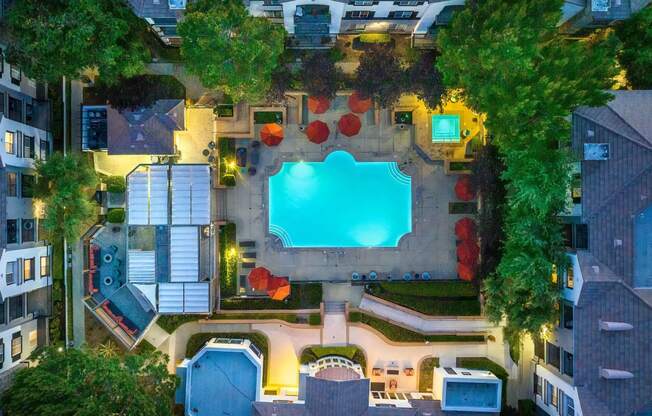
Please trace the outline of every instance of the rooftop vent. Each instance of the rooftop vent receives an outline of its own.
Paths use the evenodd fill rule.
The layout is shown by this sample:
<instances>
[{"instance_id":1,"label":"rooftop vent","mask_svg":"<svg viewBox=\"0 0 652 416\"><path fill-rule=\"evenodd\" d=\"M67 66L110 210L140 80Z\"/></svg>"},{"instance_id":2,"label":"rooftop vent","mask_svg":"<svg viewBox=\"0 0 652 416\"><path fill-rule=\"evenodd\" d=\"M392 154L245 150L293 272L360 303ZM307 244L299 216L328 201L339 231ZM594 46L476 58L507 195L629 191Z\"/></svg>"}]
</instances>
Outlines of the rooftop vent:
<instances>
[{"instance_id":1,"label":"rooftop vent","mask_svg":"<svg viewBox=\"0 0 652 416\"><path fill-rule=\"evenodd\" d=\"M610 7L610 4L611 0L592 0L591 5L592 3L592 10L595 12L605 12L609 11Z\"/></svg>"},{"instance_id":2,"label":"rooftop vent","mask_svg":"<svg viewBox=\"0 0 652 416\"><path fill-rule=\"evenodd\" d=\"M627 323L621 322L614 322L599 320L599 327L601 331L615 332L618 331L628 331L633 329L633 325Z\"/></svg>"},{"instance_id":3,"label":"rooftop vent","mask_svg":"<svg viewBox=\"0 0 652 416\"><path fill-rule=\"evenodd\" d=\"M608 160L610 155L610 147L608 143L584 143L584 160L589 161L595 161Z\"/></svg>"},{"instance_id":4,"label":"rooftop vent","mask_svg":"<svg viewBox=\"0 0 652 416\"><path fill-rule=\"evenodd\" d=\"M594 130L590 129L588 129L587 132L587 137L591 138L595 136L595 134Z\"/></svg>"},{"instance_id":5,"label":"rooftop vent","mask_svg":"<svg viewBox=\"0 0 652 416\"><path fill-rule=\"evenodd\" d=\"M592 269L595 274L599 274L600 272L600 267L596 265L595 265L591 267L593 268Z\"/></svg>"},{"instance_id":6,"label":"rooftop vent","mask_svg":"<svg viewBox=\"0 0 652 416\"><path fill-rule=\"evenodd\" d=\"M635 377L632 372L621 370L602 368L600 368L599 371L601 378L612 380L618 380L631 379Z\"/></svg>"},{"instance_id":7,"label":"rooftop vent","mask_svg":"<svg viewBox=\"0 0 652 416\"><path fill-rule=\"evenodd\" d=\"M444 370L450 375L455 375L457 374L455 370L453 368L449 367L445 367Z\"/></svg>"},{"instance_id":8,"label":"rooftop vent","mask_svg":"<svg viewBox=\"0 0 652 416\"><path fill-rule=\"evenodd\" d=\"M621 247L623 244L622 240L620 239L614 239L614 248L619 247Z\"/></svg>"}]
</instances>

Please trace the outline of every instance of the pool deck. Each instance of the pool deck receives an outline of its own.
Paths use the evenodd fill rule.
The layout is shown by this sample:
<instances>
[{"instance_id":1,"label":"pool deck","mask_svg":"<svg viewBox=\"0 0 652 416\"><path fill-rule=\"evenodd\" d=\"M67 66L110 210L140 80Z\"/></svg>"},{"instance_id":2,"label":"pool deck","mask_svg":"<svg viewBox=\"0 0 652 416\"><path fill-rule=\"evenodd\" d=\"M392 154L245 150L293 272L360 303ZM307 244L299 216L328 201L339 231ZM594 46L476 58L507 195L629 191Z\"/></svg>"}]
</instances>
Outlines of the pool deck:
<instances>
[{"instance_id":1,"label":"pool deck","mask_svg":"<svg viewBox=\"0 0 652 416\"><path fill-rule=\"evenodd\" d=\"M360 116L362 128L359 134L351 138L340 135L336 138L335 125L340 116L347 113L346 97L338 97L326 114L318 115L310 114L310 120L318 119L327 123L331 129L329 140L321 145L310 143L296 124L285 125L285 138L279 146L271 148L262 144L257 174L252 177L245 173L238 180L237 186L227 191L226 217L236 224L238 240L256 240L257 264L267 267L277 275L289 275L294 281L335 281L350 280L352 272L367 273L373 270L379 273L390 272L397 278L406 272L431 272L433 278L446 279L456 278L454 222L463 216L448 214L448 203L455 200L454 187L456 175L445 175L443 163L426 162L415 150L413 128L402 130L381 118L380 123L375 124L372 110ZM267 196L268 176L276 171L284 161L322 161L329 152L339 149L349 151L358 161L396 161L403 172L412 177L413 189L413 231L401 239L398 248L286 249L272 236L267 233ZM240 141L236 146L246 146L247 141ZM248 269L238 270L241 275L247 274Z\"/></svg>"}]
</instances>

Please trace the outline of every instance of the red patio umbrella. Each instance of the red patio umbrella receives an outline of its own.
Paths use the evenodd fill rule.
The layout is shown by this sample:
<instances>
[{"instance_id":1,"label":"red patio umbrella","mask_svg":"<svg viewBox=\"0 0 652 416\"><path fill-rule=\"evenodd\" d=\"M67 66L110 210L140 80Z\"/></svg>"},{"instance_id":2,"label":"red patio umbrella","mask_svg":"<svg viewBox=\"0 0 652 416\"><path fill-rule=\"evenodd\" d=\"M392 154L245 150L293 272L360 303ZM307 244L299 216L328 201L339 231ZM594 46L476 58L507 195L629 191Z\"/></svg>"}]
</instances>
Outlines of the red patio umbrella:
<instances>
[{"instance_id":1,"label":"red patio umbrella","mask_svg":"<svg viewBox=\"0 0 652 416\"><path fill-rule=\"evenodd\" d=\"M455 233L458 239L463 241L476 239L476 223L470 218L466 217L457 221L455 225Z\"/></svg>"},{"instance_id":2,"label":"red patio umbrella","mask_svg":"<svg viewBox=\"0 0 652 416\"><path fill-rule=\"evenodd\" d=\"M260 133L261 140L268 146L276 146L282 142L283 138L283 129L281 125L274 123L267 123L261 128Z\"/></svg>"},{"instance_id":3,"label":"red patio umbrella","mask_svg":"<svg viewBox=\"0 0 652 416\"><path fill-rule=\"evenodd\" d=\"M329 128L327 124L319 120L314 121L310 122L306 130L306 135L310 141L316 144L320 144L324 142L328 139L330 132Z\"/></svg>"},{"instance_id":4,"label":"red patio umbrella","mask_svg":"<svg viewBox=\"0 0 652 416\"><path fill-rule=\"evenodd\" d=\"M308 101L308 107L310 111L315 114L320 114L324 113L328 110L330 106L330 102L327 98L323 97L317 97L309 96Z\"/></svg>"},{"instance_id":5,"label":"red patio umbrella","mask_svg":"<svg viewBox=\"0 0 652 416\"><path fill-rule=\"evenodd\" d=\"M271 299L281 301L285 299L289 296L291 292L291 288L290 284L286 284L286 285L281 286L274 291L272 295L270 295Z\"/></svg>"},{"instance_id":6,"label":"red patio umbrella","mask_svg":"<svg viewBox=\"0 0 652 416\"><path fill-rule=\"evenodd\" d=\"M290 285L287 277L272 276L269 280L267 289L267 293L272 299L277 300L282 300L286 298L290 293Z\"/></svg>"},{"instance_id":7,"label":"red patio umbrella","mask_svg":"<svg viewBox=\"0 0 652 416\"><path fill-rule=\"evenodd\" d=\"M267 290L270 278L272 278L271 272L267 269L263 267L257 267L250 271L248 276L248 280L251 287L255 290Z\"/></svg>"},{"instance_id":8,"label":"red patio umbrella","mask_svg":"<svg viewBox=\"0 0 652 416\"><path fill-rule=\"evenodd\" d=\"M477 262L479 254L479 247L475 242L471 241L462 241L457 247L457 255L459 262L463 263L467 265L473 265Z\"/></svg>"},{"instance_id":9,"label":"red patio umbrella","mask_svg":"<svg viewBox=\"0 0 652 416\"><path fill-rule=\"evenodd\" d=\"M348 113L340 118L338 125L338 130L346 136L351 137L355 135L360 131L361 127L361 121L356 115L352 113Z\"/></svg>"},{"instance_id":10,"label":"red patio umbrella","mask_svg":"<svg viewBox=\"0 0 652 416\"><path fill-rule=\"evenodd\" d=\"M458 199L465 201L472 201L475 197L475 190L472 183L469 175L460 175L455 186L455 193Z\"/></svg>"},{"instance_id":11,"label":"red patio umbrella","mask_svg":"<svg viewBox=\"0 0 652 416\"><path fill-rule=\"evenodd\" d=\"M458 263L457 266L457 271L458 275L461 280L470 281L471 281L475 278L476 274L476 270L474 266L467 265L462 263Z\"/></svg>"},{"instance_id":12,"label":"red patio umbrella","mask_svg":"<svg viewBox=\"0 0 652 416\"><path fill-rule=\"evenodd\" d=\"M372 101L371 98L364 98L356 91L349 97L348 101L348 105L351 111L355 113L364 113L370 109L372 105Z\"/></svg>"}]
</instances>

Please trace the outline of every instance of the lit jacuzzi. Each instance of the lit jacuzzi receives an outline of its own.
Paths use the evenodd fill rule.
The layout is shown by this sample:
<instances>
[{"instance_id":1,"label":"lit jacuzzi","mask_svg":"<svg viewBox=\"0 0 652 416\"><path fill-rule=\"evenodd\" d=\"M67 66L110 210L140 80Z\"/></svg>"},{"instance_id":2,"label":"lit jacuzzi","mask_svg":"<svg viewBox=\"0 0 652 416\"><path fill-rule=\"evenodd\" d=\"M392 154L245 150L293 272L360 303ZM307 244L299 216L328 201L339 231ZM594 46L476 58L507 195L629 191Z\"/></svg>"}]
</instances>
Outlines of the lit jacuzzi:
<instances>
[{"instance_id":1,"label":"lit jacuzzi","mask_svg":"<svg viewBox=\"0 0 652 416\"><path fill-rule=\"evenodd\" d=\"M485 412L500 412L501 408L502 381L489 371L447 367L445 368L435 368L434 372L433 391L436 400L440 400L442 411Z\"/></svg>"}]
</instances>

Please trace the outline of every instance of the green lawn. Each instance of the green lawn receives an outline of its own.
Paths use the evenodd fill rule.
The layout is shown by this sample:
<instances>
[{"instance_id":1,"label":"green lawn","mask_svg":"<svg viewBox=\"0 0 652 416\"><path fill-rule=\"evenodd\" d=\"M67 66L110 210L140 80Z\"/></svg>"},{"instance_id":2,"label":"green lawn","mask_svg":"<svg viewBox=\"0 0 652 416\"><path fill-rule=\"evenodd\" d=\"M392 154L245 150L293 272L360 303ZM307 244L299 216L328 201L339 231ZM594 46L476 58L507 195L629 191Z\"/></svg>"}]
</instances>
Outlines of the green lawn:
<instances>
[{"instance_id":1,"label":"green lawn","mask_svg":"<svg viewBox=\"0 0 652 416\"><path fill-rule=\"evenodd\" d=\"M478 316L481 312L477 289L472 283L460 281L434 281L430 282L387 282L370 285L369 292L375 296L428 315L437 316Z\"/></svg>"},{"instance_id":2,"label":"green lawn","mask_svg":"<svg viewBox=\"0 0 652 416\"><path fill-rule=\"evenodd\" d=\"M502 380L502 397L503 407L505 407L508 378L508 373L503 367L485 357L471 357L467 358L457 358L456 366L462 368L491 371L495 376Z\"/></svg>"},{"instance_id":3,"label":"green lawn","mask_svg":"<svg viewBox=\"0 0 652 416\"><path fill-rule=\"evenodd\" d=\"M419 369L419 392L432 392L433 384L434 368L439 367L439 357L430 357L424 359L421 363Z\"/></svg>"},{"instance_id":4,"label":"green lawn","mask_svg":"<svg viewBox=\"0 0 652 416\"><path fill-rule=\"evenodd\" d=\"M305 284L291 283L291 295L284 301L277 301L266 298L232 298L228 299L222 298L221 307L224 310L249 310L272 309L319 309L322 297L322 287L321 283L307 283Z\"/></svg>"},{"instance_id":5,"label":"green lawn","mask_svg":"<svg viewBox=\"0 0 652 416\"><path fill-rule=\"evenodd\" d=\"M248 339L262 352L263 358L263 385L265 385L267 380L268 364L269 350L267 337L261 333L255 332L250 333L198 333L191 336L188 341L186 348L186 358L192 358L211 338L227 338L238 339L236 338Z\"/></svg>"},{"instance_id":6,"label":"green lawn","mask_svg":"<svg viewBox=\"0 0 652 416\"><path fill-rule=\"evenodd\" d=\"M349 321L362 323L370 326L380 332L391 341L402 342L484 342L484 336L480 335L425 335L393 324L389 322L366 314L361 312L351 312L349 315Z\"/></svg>"},{"instance_id":7,"label":"green lawn","mask_svg":"<svg viewBox=\"0 0 652 416\"><path fill-rule=\"evenodd\" d=\"M300 358L300 364L306 364L315 361L323 357L334 355L344 357L360 365L366 374L366 358L363 351L356 346L332 347L313 346L305 349L303 351Z\"/></svg>"}]
</instances>

